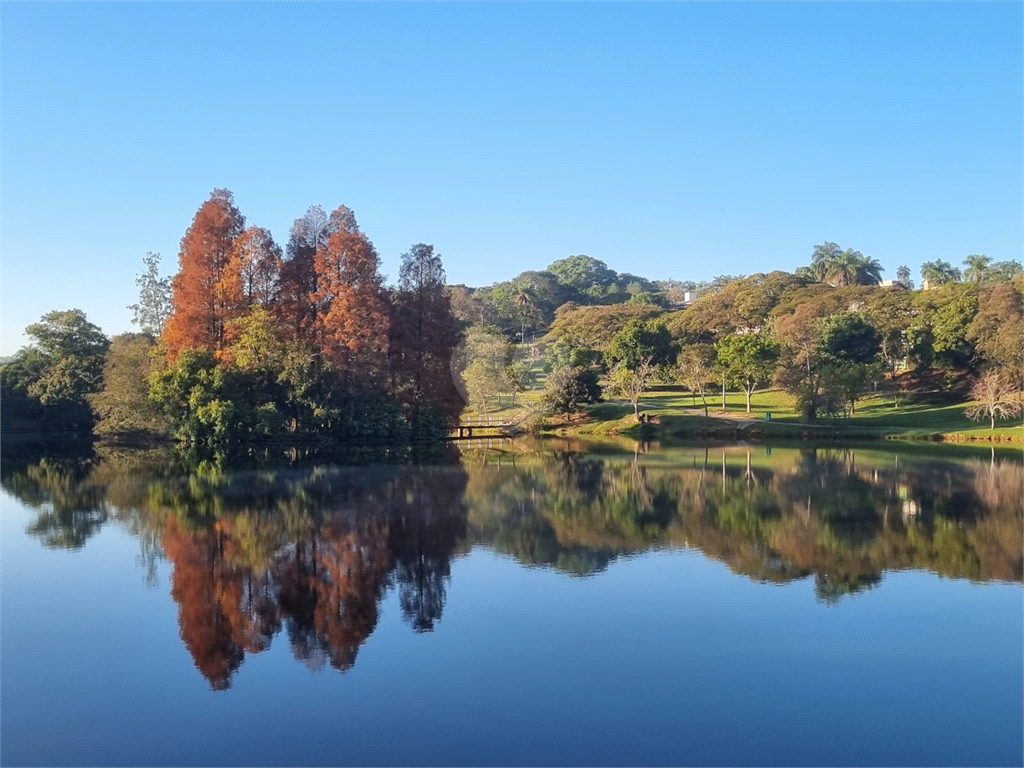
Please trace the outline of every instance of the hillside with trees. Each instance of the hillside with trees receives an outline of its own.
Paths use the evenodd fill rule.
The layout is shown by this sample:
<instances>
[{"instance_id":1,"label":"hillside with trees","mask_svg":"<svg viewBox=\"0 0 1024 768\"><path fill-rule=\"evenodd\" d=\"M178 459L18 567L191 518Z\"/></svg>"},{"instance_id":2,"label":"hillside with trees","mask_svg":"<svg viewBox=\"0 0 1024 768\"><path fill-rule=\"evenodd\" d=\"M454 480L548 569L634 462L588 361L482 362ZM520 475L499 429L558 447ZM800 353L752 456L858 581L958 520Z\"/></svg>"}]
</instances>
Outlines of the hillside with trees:
<instances>
[{"instance_id":1,"label":"hillside with trees","mask_svg":"<svg viewBox=\"0 0 1024 768\"><path fill-rule=\"evenodd\" d=\"M807 267L742 276L720 276L711 281L655 280L616 271L597 258L576 254L487 287L448 285L442 260L431 245L417 243L402 255L397 282L387 284L377 251L349 208L312 206L293 223L284 249L264 227L248 224L229 190L215 190L197 211L181 240L176 274L161 278L159 254L146 254L137 303L129 305L139 332L108 338L79 310L53 311L25 330L33 342L0 367L4 432L87 432L115 436L161 436L198 444L323 440L367 444L430 440L446 436L468 403L479 416L526 399L552 416L571 416L604 399L626 401L642 423L642 401L653 386L680 386L707 409L709 393L716 387L743 393L748 414L755 391L769 386L787 394L804 423L855 415L864 398L885 394L897 410L910 394L928 392L971 405L966 415L991 423L1018 418L1024 377L1024 277L1020 264L971 253L959 268L938 259L921 264L919 289L905 264L886 282L878 260L828 241L813 247ZM543 379L543 393L527 396Z\"/></svg>"}]
</instances>

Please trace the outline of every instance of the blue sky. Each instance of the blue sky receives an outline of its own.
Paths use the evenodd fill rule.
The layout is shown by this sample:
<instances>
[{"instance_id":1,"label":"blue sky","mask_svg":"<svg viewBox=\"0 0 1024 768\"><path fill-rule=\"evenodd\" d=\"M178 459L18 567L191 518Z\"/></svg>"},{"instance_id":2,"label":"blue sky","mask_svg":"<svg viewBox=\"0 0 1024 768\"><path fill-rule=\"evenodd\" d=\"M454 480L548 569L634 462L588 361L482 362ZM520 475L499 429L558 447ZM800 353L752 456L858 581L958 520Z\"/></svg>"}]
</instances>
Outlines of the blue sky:
<instances>
[{"instance_id":1,"label":"blue sky","mask_svg":"<svg viewBox=\"0 0 1024 768\"><path fill-rule=\"evenodd\" d=\"M161 252L166 273L175 271L179 241L197 208L215 186L230 188L249 223L267 226L283 245L292 221L311 204L351 206L394 277L400 254L415 242L433 243L444 257L450 281L484 286L577 252L603 259L613 268L655 278L693 279L796 267L807 262L813 246L826 238L879 259L891 278L897 266L941 258L959 264L968 253L1022 258L1022 58L1022 4L999 4L308 4L5 4L0 11L2 186L2 355L25 343L21 330L48 310L80 307L109 334L131 330L128 304L136 299L135 275L147 250Z\"/></svg>"}]
</instances>

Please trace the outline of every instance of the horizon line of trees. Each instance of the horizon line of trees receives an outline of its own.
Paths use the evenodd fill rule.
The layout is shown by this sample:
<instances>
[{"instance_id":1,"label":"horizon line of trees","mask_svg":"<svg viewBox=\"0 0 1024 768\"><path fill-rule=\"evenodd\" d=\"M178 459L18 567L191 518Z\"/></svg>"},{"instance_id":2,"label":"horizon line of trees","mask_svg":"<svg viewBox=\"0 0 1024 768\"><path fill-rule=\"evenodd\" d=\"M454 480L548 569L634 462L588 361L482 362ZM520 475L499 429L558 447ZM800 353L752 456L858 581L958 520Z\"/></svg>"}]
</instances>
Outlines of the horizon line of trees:
<instances>
[{"instance_id":1,"label":"horizon line of trees","mask_svg":"<svg viewBox=\"0 0 1024 768\"><path fill-rule=\"evenodd\" d=\"M460 284L449 287L453 309L462 326L492 326L500 329L512 340L525 342L531 333L547 330L561 307L622 305L656 307L668 309L715 291L746 276L720 275L709 281L677 280L653 280L629 273L618 273L601 260L580 254L553 261L543 270L527 270L508 280L476 288ZM852 249L844 249L835 243L827 241L814 247L810 266L797 268L793 274L806 280L838 287L881 284L884 270L878 261ZM972 282L1009 281L1022 273L1022 264L1016 260L994 261L982 253L966 256L963 272L942 259L926 262L920 266L920 276L932 287L952 282ZM909 289L914 288L911 269L901 264L896 271L896 282Z\"/></svg>"},{"instance_id":2,"label":"horizon line of trees","mask_svg":"<svg viewBox=\"0 0 1024 768\"><path fill-rule=\"evenodd\" d=\"M612 270L601 260L577 254L486 288L447 286L443 264L431 245L417 244L403 255L397 285L386 286L376 250L345 205L329 213L315 205L294 222L283 250L266 229L247 224L229 191L218 189L201 205L181 241L178 273L161 278L158 254L148 253L138 278L139 301L129 307L141 332L109 339L78 310L52 312L25 330L34 342L0 369L6 424L113 433L171 434L182 441L215 443L285 437L374 442L432 438L444 434L469 400L486 412L489 402L533 387L538 350L532 345L530 359L514 359L514 342L545 330L548 408L569 414L605 395L630 401L639 419L639 400L655 380L683 384L703 400L714 379L745 391L748 408L755 387L771 382L795 394L806 418L855 411L857 400L879 384L899 390L898 373L965 370L975 378L1002 367L978 392L997 393L986 415L1014 415L1009 390L1020 379L1021 265L971 254L962 272L939 260L922 265L921 275L939 290L913 293L878 288L883 270L877 260L827 241L814 247L809 268L741 277L721 276L710 282L656 281ZM909 268L899 267L897 284L911 289ZM690 294L685 311L677 307Z\"/></svg>"}]
</instances>

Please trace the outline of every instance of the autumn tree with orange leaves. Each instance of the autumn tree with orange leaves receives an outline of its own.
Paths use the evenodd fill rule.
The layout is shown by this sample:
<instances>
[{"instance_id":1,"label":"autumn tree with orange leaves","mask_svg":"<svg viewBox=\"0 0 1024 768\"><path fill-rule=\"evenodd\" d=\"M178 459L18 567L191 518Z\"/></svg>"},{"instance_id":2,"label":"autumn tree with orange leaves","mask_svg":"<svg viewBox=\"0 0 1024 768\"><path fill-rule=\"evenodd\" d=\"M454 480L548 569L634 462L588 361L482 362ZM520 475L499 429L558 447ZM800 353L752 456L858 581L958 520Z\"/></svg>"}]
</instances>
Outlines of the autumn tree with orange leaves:
<instances>
[{"instance_id":1,"label":"autumn tree with orange leaves","mask_svg":"<svg viewBox=\"0 0 1024 768\"><path fill-rule=\"evenodd\" d=\"M226 313L233 316L228 319L236 319L255 307L268 310L276 306L278 302L280 273L282 265L282 251L266 228L250 226L237 236L217 289Z\"/></svg>"},{"instance_id":2,"label":"autumn tree with orange leaves","mask_svg":"<svg viewBox=\"0 0 1024 768\"><path fill-rule=\"evenodd\" d=\"M162 336L170 358L174 359L183 349L194 348L220 349L223 343L224 325L231 317L232 305L226 303L222 284L238 238L243 233L245 220L234 203L233 193L225 189L216 189L200 207L181 241L179 256L179 271L172 281L172 308Z\"/></svg>"},{"instance_id":3,"label":"autumn tree with orange leaves","mask_svg":"<svg viewBox=\"0 0 1024 768\"><path fill-rule=\"evenodd\" d=\"M353 212L344 205L331 212L328 225L329 233L325 241L318 246L314 266L317 289L311 296L317 312L314 327L316 341L331 360L344 381L349 384L357 377L373 380L385 368L388 337L388 308L379 271L379 258L373 244L358 227Z\"/></svg>"},{"instance_id":4,"label":"autumn tree with orange leaves","mask_svg":"<svg viewBox=\"0 0 1024 768\"><path fill-rule=\"evenodd\" d=\"M367 444L440 437L463 408L450 371L450 355L460 339L445 289L445 272L431 245L416 245L404 257L398 286L391 292L385 287L377 252L350 209L342 205L329 214L314 205L292 225L286 259L268 229L246 225L229 190L214 190L182 238L179 273L173 279L172 311L161 338L167 362L154 368L149 381L149 397L169 420L174 437L189 443L245 443L288 436L292 440L331 435L333 439Z\"/></svg>"}]
</instances>

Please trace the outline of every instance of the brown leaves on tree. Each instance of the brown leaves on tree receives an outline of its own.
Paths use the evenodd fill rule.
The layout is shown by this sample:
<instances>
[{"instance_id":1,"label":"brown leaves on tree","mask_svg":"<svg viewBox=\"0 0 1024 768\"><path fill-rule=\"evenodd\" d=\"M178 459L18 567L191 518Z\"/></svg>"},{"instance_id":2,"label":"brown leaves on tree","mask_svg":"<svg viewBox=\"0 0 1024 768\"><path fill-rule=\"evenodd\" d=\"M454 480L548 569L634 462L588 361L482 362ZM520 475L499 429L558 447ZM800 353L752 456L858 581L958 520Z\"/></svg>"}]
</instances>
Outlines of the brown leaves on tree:
<instances>
[{"instance_id":1,"label":"brown leaves on tree","mask_svg":"<svg viewBox=\"0 0 1024 768\"><path fill-rule=\"evenodd\" d=\"M244 218L235 205L232 192L217 188L199 209L181 241L179 256L179 271L172 281L172 308L162 338L172 359L183 349L204 347L213 350L219 349L223 341L224 324L230 318L221 284L235 248L235 242L244 230Z\"/></svg>"},{"instance_id":2,"label":"brown leaves on tree","mask_svg":"<svg viewBox=\"0 0 1024 768\"><path fill-rule=\"evenodd\" d=\"M217 288L228 319L234 319L244 315L252 308L270 309L276 306L278 301L280 275L282 264L282 251L266 228L250 226L235 240L229 259Z\"/></svg>"},{"instance_id":3,"label":"brown leaves on tree","mask_svg":"<svg viewBox=\"0 0 1024 768\"><path fill-rule=\"evenodd\" d=\"M384 286L378 254L350 209L342 205L328 215L320 206L312 206L292 226L285 258L268 229L245 225L229 190L215 190L199 210L181 242L180 270L173 280L172 312L161 338L171 363L187 348L207 349L224 367L259 370L276 377L283 361L290 361L294 373L304 368L330 370L332 379L318 396L347 397L369 389L384 389L401 404L414 433L435 434L464 407L449 370L451 354L461 338L445 285L445 272L431 245L417 244L404 256L397 288L389 290Z\"/></svg>"},{"instance_id":4,"label":"brown leaves on tree","mask_svg":"<svg viewBox=\"0 0 1024 768\"><path fill-rule=\"evenodd\" d=\"M329 224L330 235L317 249L314 265L317 289L311 296L317 312L314 327L316 341L333 362L343 377L348 378L356 371L370 378L384 367L387 348L389 314L379 271L379 258L370 240L359 230L352 212L344 205L331 213Z\"/></svg>"}]
</instances>

